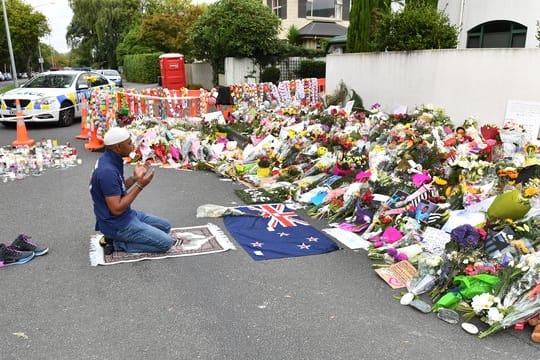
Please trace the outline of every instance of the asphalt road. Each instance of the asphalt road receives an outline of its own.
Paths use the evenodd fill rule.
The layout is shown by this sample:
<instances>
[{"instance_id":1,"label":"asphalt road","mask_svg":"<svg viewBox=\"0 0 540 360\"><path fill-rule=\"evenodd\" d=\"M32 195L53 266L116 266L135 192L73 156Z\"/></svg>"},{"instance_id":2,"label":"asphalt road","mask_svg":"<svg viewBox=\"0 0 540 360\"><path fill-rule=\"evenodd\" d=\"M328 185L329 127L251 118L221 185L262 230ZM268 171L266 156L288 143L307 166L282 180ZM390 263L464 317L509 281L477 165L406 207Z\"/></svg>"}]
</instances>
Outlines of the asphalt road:
<instances>
[{"instance_id":1,"label":"asphalt road","mask_svg":"<svg viewBox=\"0 0 540 360\"><path fill-rule=\"evenodd\" d=\"M92 267L89 262L89 238L94 232L94 221L88 189L88 180L95 161L102 154L83 150L84 141L75 140L80 124L65 128L27 126L32 139L56 139L61 143L70 142L77 147L82 164L70 169L47 169L42 176L0 184L2 227L2 241L9 242L22 232L30 234L36 242L50 246L50 253L22 265L0 268L0 360L23 359L229 359L233 360L318 359L540 359L538 347L529 340L530 328L523 331L508 330L483 340L464 332L459 326L442 322L433 313L423 314L392 299L400 291L394 291L374 273L364 251L340 250L324 255L255 262L241 249L218 254ZM175 227L213 223L225 230L222 220L196 218L196 208L202 204L236 205L240 203L233 191L240 184L222 181L213 173L158 169L154 180L137 199L133 206L169 218ZM9 145L16 136L15 129L0 127L0 145ZM304 217L318 227L326 225Z\"/></svg>"}]
</instances>

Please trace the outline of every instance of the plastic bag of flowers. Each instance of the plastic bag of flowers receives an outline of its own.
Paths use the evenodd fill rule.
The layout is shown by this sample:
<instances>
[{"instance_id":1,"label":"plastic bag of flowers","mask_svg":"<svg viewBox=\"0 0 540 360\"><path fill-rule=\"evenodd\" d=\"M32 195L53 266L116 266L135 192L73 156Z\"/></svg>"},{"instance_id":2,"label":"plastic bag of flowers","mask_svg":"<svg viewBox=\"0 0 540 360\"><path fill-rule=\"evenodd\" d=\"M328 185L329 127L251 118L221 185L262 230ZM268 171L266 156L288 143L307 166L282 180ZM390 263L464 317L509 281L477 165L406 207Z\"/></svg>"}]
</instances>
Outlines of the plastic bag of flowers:
<instances>
[{"instance_id":1,"label":"plastic bag of flowers","mask_svg":"<svg viewBox=\"0 0 540 360\"><path fill-rule=\"evenodd\" d=\"M418 270L417 274L407 283L407 291L415 295L419 295L430 291L435 285L440 267L443 262L442 256L430 254L425 252L419 255L417 268Z\"/></svg>"}]
</instances>

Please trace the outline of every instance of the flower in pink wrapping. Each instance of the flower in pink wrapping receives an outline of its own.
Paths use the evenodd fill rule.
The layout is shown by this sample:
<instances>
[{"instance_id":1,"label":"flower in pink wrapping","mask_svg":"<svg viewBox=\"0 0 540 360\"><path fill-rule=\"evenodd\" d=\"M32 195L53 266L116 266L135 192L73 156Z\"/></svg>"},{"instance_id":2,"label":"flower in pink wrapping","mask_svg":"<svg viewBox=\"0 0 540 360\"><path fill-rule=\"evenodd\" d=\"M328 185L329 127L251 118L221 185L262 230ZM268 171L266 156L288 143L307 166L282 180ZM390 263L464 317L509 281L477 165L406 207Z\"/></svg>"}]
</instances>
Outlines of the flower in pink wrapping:
<instances>
[{"instance_id":1,"label":"flower in pink wrapping","mask_svg":"<svg viewBox=\"0 0 540 360\"><path fill-rule=\"evenodd\" d=\"M357 173L355 179L358 182L364 182L368 180L371 176L371 172L369 171L361 171Z\"/></svg>"},{"instance_id":2,"label":"flower in pink wrapping","mask_svg":"<svg viewBox=\"0 0 540 360\"><path fill-rule=\"evenodd\" d=\"M351 169L344 169L339 167L337 163L334 165L333 174L336 175L341 176L345 176L349 175L352 171Z\"/></svg>"},{"instance_id":3,"label":"flower in pink wrapping","mask_svg":"<svg viewBox=\"0 0 540 360\"><path fill-rule=\"evenodd\" d=\"M176 161L178 161L180 158L180 151L175 146L171 144L170 147L170 153L172 158Z\"/></svg>"},{"instance_id":4,"label":"flower in pink wrapping","mask_svg":"<svg viewBox=\"0 0 540 360\"><path fill-rule=\"evenodd\" d=\"M390 244L394 243L399 240L403 237L403 234L397 229L393 227L387 227L381 236L381 239L385 242Z\"/></svg>"},{"instance_id":5,"label":"flower in pink wrapping","mask_svg":"<svg viewBox=\"0 0 540 360\"><path fill-rule=\"evenodd\" d=\"M427 171L425 170L421 172L423 173L419 173L412 175L411 179L414 184L418 187L422 186L422 185L431 181L431 177Z\"/></svg>"},{"instance_id":6,"label":"flower in pink wrapping","mask_svg":"<svg viewBox=\"0 0 540 360\"><path fill-rule=\"evenodd\" d=\"M226 137L222 137L220 136L216 138L216 142L218 143L222 143L225 144L229 141Z\"/></svg>"}]
</instances>

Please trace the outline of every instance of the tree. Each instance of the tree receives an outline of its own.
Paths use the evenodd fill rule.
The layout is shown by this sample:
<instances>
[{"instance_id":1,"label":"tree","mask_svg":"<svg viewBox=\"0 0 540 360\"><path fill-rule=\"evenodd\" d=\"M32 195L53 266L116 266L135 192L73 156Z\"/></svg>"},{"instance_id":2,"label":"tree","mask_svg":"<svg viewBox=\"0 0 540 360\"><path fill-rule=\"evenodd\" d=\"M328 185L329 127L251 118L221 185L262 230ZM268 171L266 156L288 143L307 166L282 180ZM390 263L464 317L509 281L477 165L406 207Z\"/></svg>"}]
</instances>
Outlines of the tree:
<instances>
[{"instance_id":1,"label":"tree","mask_svg":"<svg viewBox=\"0 0 540 360\"><path fill-rule=\"evenodd\" d=\"M69 0L69 4L73 12L73 16L66 35L69 44L74 50L74 56L79 65L88 65L100 67L117 67L116 48L133 22L140 18L140 2L136 0Z\"/></svg>"},{"instance_id":2,"label":"tree","mask_svg":"<svg viewBox=\"0 0 540 360\"><path fill-rule=\"evenodd\" d=\"M382 15L390 12L390 0L353 0L350 15L350 23L347 34L347 52L361 52L370 51L370 40L377 26L377 21Z\"/></svg>"},{"instance_id":3,"label":"tree","mask_svg":"<svg viewBox=\"0 0 540 360\"><path fill-rule=\"evenodd\" d=\"M429 6L433 8L437 8L438 2L438 0L407 0L405 3L406 6L411 7L416 7Z\"/></svg>"},{"instance_id":4,"label":"tree","mask_svg":"<svg viewBox=\"0 0 540 360\"><path fill-rule=\"evenodd\" d=\"M275 54L275 46L278 41L277 37L279 32L280 19L276 16L259 0L221 0L208 6L207 11L197 20L192 29L189 39L195 57L200 60L208 60L214 70L214 78L216 82L218 73L224 72L224 61L226 57L246 57L255 59L259 64L268 63L269 59Z\"/></svg>"},{"instance_id":5,"label":"tree","mask_svg":"<svg viewBox=\"0 0 540 360\"><path fill-rule=\"evenodd\" d=\"M34 11L33 7L20 0L8 0L6 3L6 10L8 17L13 52L17 71L31 73L32 70L38 70L39 38L51 32L47 23L47 19L42 13ZM5 29L3 25L0 28L0 57L4 64L10 64L10 60ZM0 15L3 20L3 10L0 6Z\"/></svg>"},{"instance_id":6,"label":"tree","mask_svg":"<svg viewBox=\"0 0 540 360\"><path fill-rule=\"evenodd\" d=\"M191 60L189 44L187 41L187 36L196 20L199 18L206 8L206 5L191 5L189 0L168 0L158 3L154 2L145 4L146 8L140 21L133 23L121 42L117 48L117 57L120 64L124 55L132 54L151 53L158 52L171 53L171 52L184 54L186 61Z\"/></svg>"},{"instance_id":7,"label":"tree","mask_svg":"<svg viewBox=\"0 0 540 360\"><path fill-rule=\"evenodd\" d=\"M287 38L288 43L292 45L295 45L300 46L302 42L300 36L299 30L296 26L292 25L289 28Z\"/></svg>"},{"instance_id":8,"label":"tree","mask_svg":"<svg viewBox=\"0 0 540 360\"><path fill-rule=\"evenodd\" d=\"M439 49L456 48L458 41L458 37L459 31L457 26L451 24L447 16L429 4L421 4L413 6L406 6L402 12L390 14L382 18L374 34L373 47L377 51L404 51L428 49Z\"/></svg>"}]
</instances>

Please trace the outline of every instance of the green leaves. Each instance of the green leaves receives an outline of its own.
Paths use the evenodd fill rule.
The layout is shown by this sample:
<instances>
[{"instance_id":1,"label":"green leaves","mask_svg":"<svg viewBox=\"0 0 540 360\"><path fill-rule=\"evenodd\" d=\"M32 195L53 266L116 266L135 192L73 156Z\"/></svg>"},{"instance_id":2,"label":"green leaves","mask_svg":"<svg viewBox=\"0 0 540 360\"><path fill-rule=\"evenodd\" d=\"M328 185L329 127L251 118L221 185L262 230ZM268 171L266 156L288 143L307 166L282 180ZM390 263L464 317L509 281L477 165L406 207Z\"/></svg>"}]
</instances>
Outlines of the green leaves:
<instances>
[{"instance_id":1,"label":"green leaves","mask_svg":"<svg viewBox=\"0 0 540 360\"><path fill-rule=\"evenodd\" d=\"M253 58L262 63L266 57L272 53L272 49L277 42L280 20L261 2L257 0L221 0L216 3L209 5L207 11L197 20L192 29L189 40L194 56L200 60L209 60L216 75L223 67L225 57L246 57Z\"/></svg>"},{"instance_id":2,"label":"green leaves","mask_svg":"<svg viewBox=\"0 0 540 360\"><path fill-rule=\"evenodd\" d=\"M420 1L420 3L413 6L406 7L402 12L392 14L382 17L374 33L374 39L372 45L373 49L379 51L405 51L429 49L440 49L453 48L457 47L458 29L456 26L450 24L448 17L433 6Z\"/></svg>"}]
</instances>

